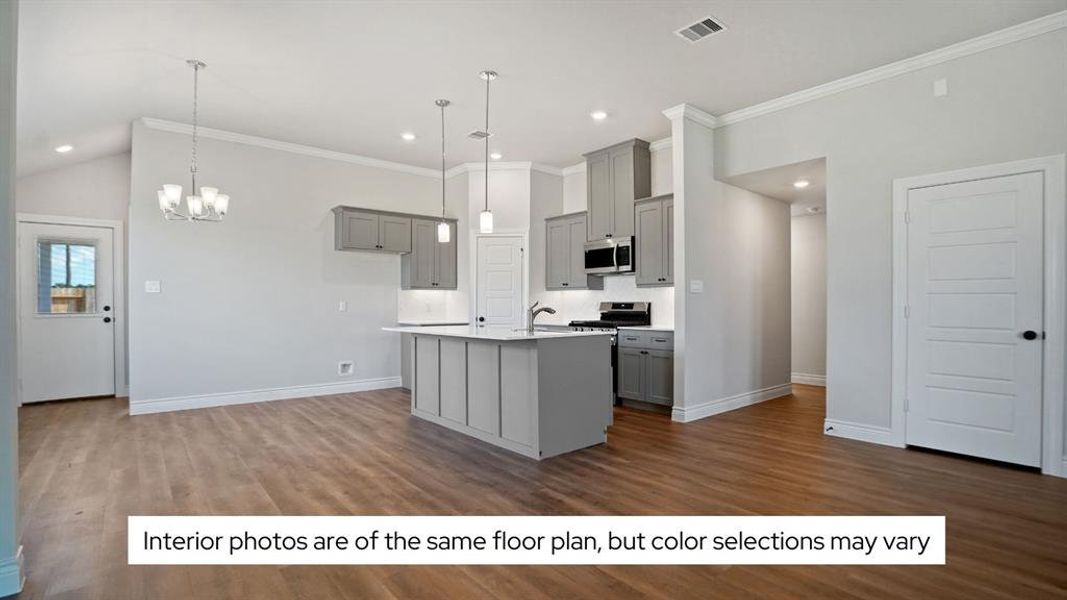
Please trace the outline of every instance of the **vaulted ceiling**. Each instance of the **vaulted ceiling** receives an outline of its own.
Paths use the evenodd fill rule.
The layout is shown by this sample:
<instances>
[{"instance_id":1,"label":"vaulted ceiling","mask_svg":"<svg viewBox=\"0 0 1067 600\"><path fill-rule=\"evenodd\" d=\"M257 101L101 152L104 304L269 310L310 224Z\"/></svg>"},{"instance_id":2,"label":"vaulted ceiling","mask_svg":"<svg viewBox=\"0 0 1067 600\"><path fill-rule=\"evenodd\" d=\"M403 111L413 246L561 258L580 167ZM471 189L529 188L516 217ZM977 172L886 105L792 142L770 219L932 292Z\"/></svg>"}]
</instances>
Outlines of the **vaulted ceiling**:
<instances>
[{"instance_id":1,"label":"vaulted ceiling","mask_svg":"<svg viewBox=\"0 0 1067 600\"><path fill-rule=\"evenodd\" d=\"M299 2L155 1L23 0L20 10L18 138L19 170L23 174L128 149L130 121L143 116L190 122L191 74L184 60L196 56L210 65L201 80L201 123L206 126L432 168L439 162L439 126L435 98L449 98L449 164L480 159L482 146L465 135L482 126L485 87L477 72L490 67L501 73L493 88L492 147L508 160L529 160L562 167L579 161L581 153L633 136L655 141L669 132L661 110L685 101L718 115L1067 8L1067 0L991 1L871 1L554 2ZM726 30L693 44L673 32L709 15L724 23ZM594 109L608 112L608 118L597 123L589 116ZM64 142L76 147L62 156L53 149ZM400 139L405 130L417 134L411 143Z\"/></svg>"}]
</instances>

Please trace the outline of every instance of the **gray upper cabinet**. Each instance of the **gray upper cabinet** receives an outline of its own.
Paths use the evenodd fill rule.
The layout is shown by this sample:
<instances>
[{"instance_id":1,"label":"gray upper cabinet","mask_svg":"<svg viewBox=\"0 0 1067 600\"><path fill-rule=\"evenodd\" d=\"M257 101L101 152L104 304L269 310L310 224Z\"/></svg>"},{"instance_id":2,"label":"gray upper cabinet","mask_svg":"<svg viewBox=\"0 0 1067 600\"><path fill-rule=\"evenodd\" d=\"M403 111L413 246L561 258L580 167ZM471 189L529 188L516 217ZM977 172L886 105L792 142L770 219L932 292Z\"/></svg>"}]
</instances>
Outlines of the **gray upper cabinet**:
<instances>
[{"instance_id":1,"label":"gray upper cabinet","mask_svg":"<svg viewBox=\"0 0 1067 600\"><path fill-rule=\"evenodd\" d=\"M553 290L580 289L602 289L602 278L587 276L584 267L584 244L586 240L587 222L585 213L575 213L546 219L546 250L545 254L546 272L546 289Z\"/></svg>"},{"instance_id":2,"label":"gray upper cabinet","mask_svg":"<svg viewBox=\"0 0 1067 600\"><path fill-rule=\"evenodd\" d=\"M385 251L403 253L411 251L412 227L412 218L382 214L379 218L378 236L379 248Z\"/></svg>"},{"instance_id":3,"label":"gray upper cabinet","mask_svg":"<svg viewBox=\"0 0 1067 600\"><path fill-rule=\"evenodd\" d=\"M412 221L411 252L402 257L401 268L401 281L403 289L457 289L457 252L456 239L457 233L456 222L451 220L447 221L451 230L450 242L443 244L437 241L437 227L439 220L415 217Z\"/></svg>"},{"instance_id":4,"label":"gray upper cabinet","mask_svg":"<svg viewBox=\"0 0 1067 600\"><path fill-rule=\"evenodd\" d=\"M335 250L373 250L400 253L411 252L412 219L408 216L346 207L337 207L333 209L335 216Z\"/></svg>"},{"instance_id":5,"label":"gray upper cabinet","mask_svg":"<svg viewBox=\"0 0 1067 600\"><path fill-rule=\"evenodd\" d=\"M670 194L636 201L634 209L634 219L636 230L636 285L644 287L673 285L673 195Z\"/></svg>"},{"instance_id":6,"label":"gray upper cabinet","mask_svg":"<svg viewBox=\"0 0 1067 600\"><path fill-rule=\"evenodd\" d=\"M634 200L651 194L651 169L649 143L636 138L610 147L586 154L588 218L587 240L594 240L612 237L624 237L634 235Z\"/></svg>"}]
</instances>

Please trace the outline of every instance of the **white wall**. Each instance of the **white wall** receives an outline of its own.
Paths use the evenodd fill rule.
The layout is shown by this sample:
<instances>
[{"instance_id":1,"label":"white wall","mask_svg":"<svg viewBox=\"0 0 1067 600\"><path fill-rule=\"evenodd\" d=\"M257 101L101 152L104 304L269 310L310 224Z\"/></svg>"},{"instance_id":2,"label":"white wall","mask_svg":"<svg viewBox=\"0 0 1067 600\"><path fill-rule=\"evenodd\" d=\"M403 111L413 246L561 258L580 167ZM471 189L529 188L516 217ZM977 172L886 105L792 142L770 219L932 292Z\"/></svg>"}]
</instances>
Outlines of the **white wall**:
<instances>
[{"instance_id":1,"label":"white wall","mask_svg":"<svg viewBox=\"0 0 1067 600\"><path fill-rule=\"evenodd\" d=\"M17 212L38 214L126 221L130 196L130 153L120 154L99 158L19 178L16 185Z\"/></svg>"},{"instance_id":2,"label":"white wall","mask_svg":"<svg viewBox=\"0 0 1067 600\"><path fill-rule=\"evenodd\" d=\"M826 219L824 214L796 216L791 218L791 277L792 377L794 382L814 384L824 383L826 359Z\"/></svg>"},{"instance_id":3,"label":"white wall","mask_svg":"<svg viewBox=\"0 0 1067 600\"><path fill-rule=\"evenodd\" d=\"M18 535L18 418L16 406L17 356L16 340L15 235L15 175L16 70L18 2L0 2L0 597L20 591L22 576Z\"/></svg>"},{"instance_id":4,"label":"white wall","mask_svg":"<svg viewBox=\"0 0 1067 600\"><path fill-rule=\"evenodd\" d=\"M400 256L367 252L340 252L333 250L333 205L345 204L431 215L440 214L440 179L213 139L202 139L200 148L201 184L213 184L231 195L230 213L224 223L195 224L163 221L158 210L155 191L164 182L186 183L189 136L150 129L138 121L133 128L132 171L130 214L130 391L132 404L209 394L368 381L372 383L400 376L399 336L379 330L397 321ZM355 360L355 375L349 379L337 376L338 360ZM460 232L468 228L465 203L458 202L447 211L460 219ZM162 280L162 294L146 294L143 289L145 280ZM338 301L347 300L348 312L338 312Z\"/></svg>"},{"instance_id":5,"label":"white wall","mask_svg":"<svg viewBox=\"0 0 1067 600\"><path fill-rule=\"evenodd\" d=\"M820 157L827 157L828 329L828 418L873 428L890 428L891 300L891 184L897 178L1067 152L1067 31L1061 30L978 53L716 129L716 173L727 176ZM938 99L931 94L934 80L947 78L949 94Z\"/></svg>"}]
</instances>

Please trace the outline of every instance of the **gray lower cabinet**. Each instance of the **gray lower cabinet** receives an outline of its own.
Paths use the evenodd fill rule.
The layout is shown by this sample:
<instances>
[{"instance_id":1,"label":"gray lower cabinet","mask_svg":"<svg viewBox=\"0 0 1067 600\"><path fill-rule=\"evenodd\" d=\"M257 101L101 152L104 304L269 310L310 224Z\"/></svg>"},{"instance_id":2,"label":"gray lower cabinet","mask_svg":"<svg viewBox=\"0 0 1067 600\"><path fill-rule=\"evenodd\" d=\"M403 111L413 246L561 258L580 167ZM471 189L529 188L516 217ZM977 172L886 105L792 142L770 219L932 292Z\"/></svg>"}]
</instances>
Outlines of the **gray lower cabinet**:
<instances>
[{"instance_id":1,"label":"gray lower cabinet","mask_svg":"<svg viewBox=\"0 0 1067 600\"><path fill-rule=\"evenodd\" d=\"M411 252L401 257L401 283L403 289L457 289L457 248L456 243L457 229L455 221L446 221L451 229L450 242L441 244L437 238L437 227L439 220L416 218L411 221Z\"/></svg>"},{"instance_id":2,"label":"gray lower cabinet","mask_svg":"<svg viewBox=\"0 0 1067 600\"><path fill-rule=\"evenodd\" d=\"M673 244L674 240L673 217L673 195L669 194L641 200L635 203L634 212L636 247L636 285L646 287L673 285Z\"/></svg>"},{"instance_id":3,"label":"gray lower cabinet","mask_svg":"<svg viewBox=\"0 0 1067 600\"><path fill-rule=\"evenodd\" d=\"M335 250L373 250L400 253L411 252L412 230L412 217L404 215L344 207L333 208L335 215Z\"/></svg>"},{"instance_id":4,"label":"gray lower cabinet","mask_svg":"<svg viewBox=\"0 0 1067 600\"><path fill-rule=\"evenodd\" d=\"M564 215L546 219L546 250L545 254L546 272L546 289L551 290L584 289L602 289L603 278L586 275L584 267L584 247L587 229L586 212Z\"/></svg>"},{"instance_id":5,"label":"gray lower cabinet","mask_svg":"<svg viewBox=\"0 0 1067 600\"><path fill-rule=\"evenodd\" d=\"M617 380L616 395L620 398L668 406L673 406L673 334L662 332L636 331L621 330L618 335L619 345L617 351L616 372Z\"/></svg>"},{"instance_id":6,"label":"gray lower cabinet","mask_svg":"<svg viewBox=\"0 0 1067 600\"><path fill-rule=\"evenodd\" d=\"M634 235L634 200L651 194L651 168L649 144L644 140L632 139L625 142L584 155L586 159L588 218L587 239L591 241L606 238L619 238Z\"/></svg>"}]
</instances>

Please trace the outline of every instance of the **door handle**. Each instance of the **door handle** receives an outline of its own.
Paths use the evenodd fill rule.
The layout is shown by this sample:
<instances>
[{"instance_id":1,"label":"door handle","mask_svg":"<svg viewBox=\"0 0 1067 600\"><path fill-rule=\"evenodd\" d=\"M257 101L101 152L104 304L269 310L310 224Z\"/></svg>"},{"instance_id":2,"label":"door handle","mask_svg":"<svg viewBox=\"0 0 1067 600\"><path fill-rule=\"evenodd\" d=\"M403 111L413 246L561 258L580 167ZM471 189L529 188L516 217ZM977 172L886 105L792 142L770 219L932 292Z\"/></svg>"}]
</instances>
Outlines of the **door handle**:
<instances>
[{"instance_id":1,"label":"door handle","mask_svg":"<svg viewBox=\"0 0 1067 600\"><path fill-rule=\"evenodd\" d=\"M484 316L481 316L477 318L479 322L483 322L485 321L485 317Z\"/></svg>"},{"instance_id":2,"label":"door handle","mask_svg":"<svg viewBox=\"0 0 1067 600\"><path fill-rule=\"evenodd\" d=\"M1037 339L1038 335L1036 331L1031 330L1027 330L1022 333L1022 337L1026 340L1033 340Z\"/></svg>"},{"instance_id":3,"label":"door handle","mask_svg":"<svg viewBox=\"0 0 1067 600\"><path fill-rule=\"evenodd\" d=\"M106 316L103 318L103 322L106 323L110 323L112 319L108 316Z\"/></svg>"},{"instance_id":4,"label":"door handle","mask_svg":"<svg viewBox=\"0 0 1067 600\"><path fill-rule=\"evenodd\" d=\"M111 306L107 305L106 305L104 306L103 307L103 311L108 312L111 310Z\"/></svg>"}]
</instances>

